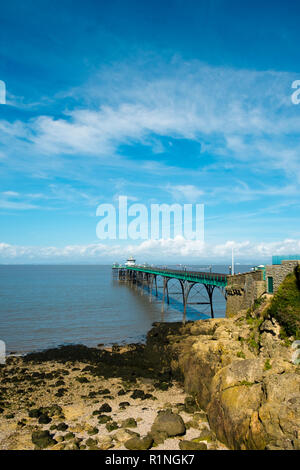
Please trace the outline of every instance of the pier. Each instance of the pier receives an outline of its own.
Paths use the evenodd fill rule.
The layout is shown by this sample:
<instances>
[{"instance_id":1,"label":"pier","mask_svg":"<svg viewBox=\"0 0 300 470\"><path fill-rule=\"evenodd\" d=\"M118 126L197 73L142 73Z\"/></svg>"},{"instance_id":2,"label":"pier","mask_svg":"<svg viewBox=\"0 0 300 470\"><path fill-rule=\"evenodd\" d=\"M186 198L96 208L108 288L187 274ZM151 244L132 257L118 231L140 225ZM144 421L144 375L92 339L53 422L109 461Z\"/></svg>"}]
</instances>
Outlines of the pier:
<instances>
[{"instance_id":1,"label":"pier","mask_svg":"<svg viewBox=\"0 0 300 470\"><path fill-rule=\"evenodd\" d=\"M226 288L228 281L228 275L219 273L210 273L187 270L181 270L166 268L131 265L119 265L115 264L113 267L113 275L115 279L141 288L143 290L147 288L151 302L153 294L158 298L158 279L162 279L162 286L163 290L162 299L162 312L164 312L165 302L170 303L170 294L168 285L170 280L177 280L179 283L179 292L174 292L181 294L183 306L183 324L186 320L186 310L188 304L209 305L211 317L214 318L213 299L213 293L216 288L220 289L226 300ZM194 287L199 284L203 285L206 293L207 298L203 301L199 302L189 302L190 293Z\"/></svg>"}]
</instances>

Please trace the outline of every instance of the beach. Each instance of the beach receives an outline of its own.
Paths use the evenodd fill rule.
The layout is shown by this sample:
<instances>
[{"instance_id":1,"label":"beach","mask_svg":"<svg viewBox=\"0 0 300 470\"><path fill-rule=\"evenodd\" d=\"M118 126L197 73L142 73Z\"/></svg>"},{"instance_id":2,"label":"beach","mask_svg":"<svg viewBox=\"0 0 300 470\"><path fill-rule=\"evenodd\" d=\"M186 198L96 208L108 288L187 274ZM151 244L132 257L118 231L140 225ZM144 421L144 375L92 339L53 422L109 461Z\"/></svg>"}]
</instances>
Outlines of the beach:
<instances>
[{"instance_id":1,"label":"beach","mask_svg":"<svg viewBox=\"0 0 300 470\"><path fill-rule=\"evenodd\" d=\"M185 393L181 381L171 377L168 370L157 363L157 368L153 367L157 358L155 354L145 359L149 352L145 346L136 344L127 346L99 349L82 346L67 347L20 357L11 356L0 370L1 379L0 420L0 450L13 450L47 449L56 450L108 450L132 448L165 450L188 449L196 450L227 449L224 445L217 441L209 426L206 413L200 409L193 397ZM170 427L176 431L167 432L153 426L158 417L163 415L171 420ZM179 425L178 433L175 429Z\"/></svg>"}]
</instances>

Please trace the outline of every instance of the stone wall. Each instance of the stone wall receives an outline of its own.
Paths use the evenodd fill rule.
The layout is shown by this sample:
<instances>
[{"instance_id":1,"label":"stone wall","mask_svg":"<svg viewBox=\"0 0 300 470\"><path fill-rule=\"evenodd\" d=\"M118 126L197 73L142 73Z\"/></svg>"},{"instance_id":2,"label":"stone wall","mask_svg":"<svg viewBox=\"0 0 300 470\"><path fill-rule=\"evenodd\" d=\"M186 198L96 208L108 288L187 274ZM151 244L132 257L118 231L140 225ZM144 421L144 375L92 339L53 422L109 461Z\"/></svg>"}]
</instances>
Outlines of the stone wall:
<instances>
[{"instance_id":1,"label":"stone wall","mask_svg":"<svg viewBox=\"0 0 300 470\"><path fill-rule=\"evenodd\" d=\"M266 268L266 287L268 290L268 277L272 277L273 279L273 292L275 293L280 285L288 274L290 274L300 262L300 260L285 260L287 261L282 261L282 265L267 265Z\"/></svg>"},{"instance_id":2,"label":"stone wall","mask_svg":"<svg viewBox=\"0 0 300 470\"><path fill-rule=\"evenodd\" d=\"M300 260L284 260L281 265L270 265L266 266L265 276L265 280L263 280L263 271L253 271L232 276L228 276L228 283L226 289L227 298L226 313L226 317L231 317L237 314L242 310L246 310L253 306L254 301L259 298L263 294L268 292L268 279L269 277L273 278L273 293L275 293L280 285L284 280L287 275L294 271L295 267L300 264Z\"/></svg>"},{"instance_id":3,"label":"stone wall","mask_svg":"<svg viewBox=\"0 0 300 470\"><path fill-rule=\"evenodd\" d=\"M237 314L242 310L246 310L253 306L254 301L266 292L266 284L263 278L263 271L252 271L250 272L236 275L228 277L228 283L226 289L227 298L226 313L226 317L231 317Z\"/></svg>"}]
</instances>

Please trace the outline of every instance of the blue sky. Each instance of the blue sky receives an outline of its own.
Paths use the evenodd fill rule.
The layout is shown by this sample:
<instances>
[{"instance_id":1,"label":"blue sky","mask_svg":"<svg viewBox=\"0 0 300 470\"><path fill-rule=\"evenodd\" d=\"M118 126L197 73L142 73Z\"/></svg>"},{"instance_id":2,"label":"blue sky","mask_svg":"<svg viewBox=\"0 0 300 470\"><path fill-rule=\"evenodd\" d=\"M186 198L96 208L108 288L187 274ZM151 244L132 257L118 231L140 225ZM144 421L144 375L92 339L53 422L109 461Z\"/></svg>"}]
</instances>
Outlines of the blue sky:
<instances>
[{"instance_id":1,"label":"blue sky","mask_svg":"<svg viewBox=\"0 0 300 470\"><path fill-rule=\"evenodd\" d=\"M269 261L272 254L300 252L299 194L300 172L300 106L292 103L292 81L300 79L299 19L300 5L293 1L249 1L221 0L193 1L189 0L139 1L128 0L94 1L13 1L0 6L0 79L7 84L7 104L0 107L0 263L112 262L134 253L141 262L228 262L233 246L239 262ZM102 203L115 203L119 195L127 195L133 203L203 203L205 207L205 247L185 240L101 241L96 237L96 207Z\"/></svg>"}]
</instances>

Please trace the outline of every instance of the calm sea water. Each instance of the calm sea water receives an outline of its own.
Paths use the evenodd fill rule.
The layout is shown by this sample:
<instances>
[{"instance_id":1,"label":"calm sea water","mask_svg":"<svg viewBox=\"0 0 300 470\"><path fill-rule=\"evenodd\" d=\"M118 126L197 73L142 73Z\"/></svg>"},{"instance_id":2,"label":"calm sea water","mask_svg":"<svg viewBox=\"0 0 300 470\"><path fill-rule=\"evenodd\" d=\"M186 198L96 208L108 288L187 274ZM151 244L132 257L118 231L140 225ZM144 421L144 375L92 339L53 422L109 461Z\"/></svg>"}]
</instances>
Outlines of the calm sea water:
<instances>
[{"instance_id":1,"label":"calm sea water","mask_svg":"<svg viewBox=\"0 0 300 470\"><path fill-rule=\"evenodd\" d=\"M147 332L154 321L180 321L182 317L182 304L179 292L179 284L175 281L169 285L170 297L170 306L166 305L163 318L161 311L161 288L157 299L154 295L152 304L147 293L113 280L111 266L7 266L1 265L0 270L0 339L6 343L7 352L23 353L64 344L85 344L92 347L98 344L126 343L143 341ZM187 311L187 320L194 320L209 317L208 306L189 305ZM215 317L222 317L225 313L225 299L217 288L214 295ZM189 302L205 301L202 288L191 290ZM213 271L224 273L228 272L227 266L213 266ZM240 272L248 271L250 266L237 266Z\"/></svg>"}]
</instances>

